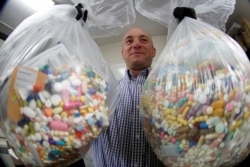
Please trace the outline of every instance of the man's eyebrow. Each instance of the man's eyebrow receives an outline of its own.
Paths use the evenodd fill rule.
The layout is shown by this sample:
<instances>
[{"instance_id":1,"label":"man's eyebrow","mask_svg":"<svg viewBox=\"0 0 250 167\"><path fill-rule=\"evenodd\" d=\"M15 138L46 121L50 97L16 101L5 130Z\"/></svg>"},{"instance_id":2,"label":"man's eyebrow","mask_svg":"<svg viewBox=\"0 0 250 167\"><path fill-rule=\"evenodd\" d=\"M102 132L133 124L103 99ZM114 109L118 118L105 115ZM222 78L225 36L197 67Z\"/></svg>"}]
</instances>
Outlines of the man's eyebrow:
<instances>
[{"instance_id":1,"label":"man's eyebrow","mask_svg":"<svg viewBox=\"0 0 250 167\"><path fill-rule=\"evenodd\" d=\"M151 38L147 35L142 34L142 35L139 36L139 38L145 38L149 39Z\"/></svg>"},{"instance_id":2,"label":"man's eyebrow","mask_svg":"<svg viewBox=\"0 0 250 167\"><path fill-rule=\"evenodd\" d=\"M132 38L132 37L133 36L129 35L125 37L124 40Z\"/></svg>"}]
</instances>

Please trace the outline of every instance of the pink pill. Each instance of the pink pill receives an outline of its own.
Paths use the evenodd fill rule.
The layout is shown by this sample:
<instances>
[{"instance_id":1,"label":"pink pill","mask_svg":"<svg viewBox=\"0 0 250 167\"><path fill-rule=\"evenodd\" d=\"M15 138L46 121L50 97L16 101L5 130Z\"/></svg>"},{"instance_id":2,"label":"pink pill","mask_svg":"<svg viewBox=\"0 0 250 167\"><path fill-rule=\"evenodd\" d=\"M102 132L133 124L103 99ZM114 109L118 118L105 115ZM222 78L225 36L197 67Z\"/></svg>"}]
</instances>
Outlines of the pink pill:
<instances>
[{"instance_id":1,"label":"pink pill","mask_svg":"<svg viewBox=\"0 0 250 167\"><path fill-rule=\"evenodd\" d=\"M78 107L82 106L82 102L77 101L75 102L65 103L63 107L64 110L70 110L80 108Z\"/></svg>"},{"instance_id":2,"label":"pink pill","mask_svg":"<svg viewBox=\"0 0 250 167\"><path fill-rule=\"evenodd\" d=\"M53 130L67 131L68 129L68 125L65 123L58 120L53 120L55 121L51 121L50 124L50 128Z\"/></svg>"},{"instance_id":3,"label":"pink pill","mask_svg":"<svg viewBox=\"0 0 250 167\"><path fill-rule=\"evenodd\" d=\"M231 103L227 103L225 107L227 111L232 111L234 107L233 102L229 102Z\"/></svg>"}]
</instances>

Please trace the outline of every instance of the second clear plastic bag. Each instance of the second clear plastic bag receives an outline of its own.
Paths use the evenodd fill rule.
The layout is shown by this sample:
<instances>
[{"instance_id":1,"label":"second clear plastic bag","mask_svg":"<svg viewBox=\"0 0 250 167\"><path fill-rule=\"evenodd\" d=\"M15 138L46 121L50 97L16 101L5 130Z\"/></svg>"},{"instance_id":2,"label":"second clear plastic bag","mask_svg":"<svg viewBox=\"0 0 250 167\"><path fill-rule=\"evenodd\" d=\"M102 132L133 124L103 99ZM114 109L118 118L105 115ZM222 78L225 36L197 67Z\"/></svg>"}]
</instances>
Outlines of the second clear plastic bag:
<instances>
[{"instance_id":1,"label":"second clear plastic bag","mask_svg":"<svg viewBox=\"0 0 250 167\"><path fill-rule=\"evenodd\" d=\"M173 12L176 7L186 7L193 8L195 11L198 19L211 25L225 32L225 24L227 20L230 15L234 10L235 0L198 0L200 1L194 0L164 0L166 1L158 0L135 0L135 7L137 11L146 17L150 19L158 22L168 28L168 39L170 38L178 23L176 21L173 16Z\"/></svg>"},{"instance_id":2,"label":"second clear plastic bag","mask_svg":"<svg viewBox=\"0 0 250 167\"><path fill-rule=\"evenodd\" d=\"M159 159L167 166L186 167L184 166L195 167L199 166L206 167L233 166L241 161L249 154L250 142L250 73L250 64L247 57L241 47L231 38L220 30L200 21L186 17L180 23L156 62L145 83L141 97L141 106L140 112L142 119L144 129L148 140Z\"/></svg>"},{"instance_id":3,"label":"second clear plastic bag","mask_svg":"<svg viewBox=\"0 0 250 167\"><path fill-rule=\"evenodd\" d=\"M115 95L116 81L113 75L105 61L99 48L90 35L86 26L82 19L77 20L76 18L79 14L74 6L66 5L59 5L47 10L33 15L24 20L7 39L2 46L0 53L1 85L0 96L1 94L1 118L3 121L5 134L11 147L20 159L25 165L38 166L67 166L78 160L83 158L83 156L89 149L93 140L109 125L109 117Z\"/></svg>"}]
</instances>

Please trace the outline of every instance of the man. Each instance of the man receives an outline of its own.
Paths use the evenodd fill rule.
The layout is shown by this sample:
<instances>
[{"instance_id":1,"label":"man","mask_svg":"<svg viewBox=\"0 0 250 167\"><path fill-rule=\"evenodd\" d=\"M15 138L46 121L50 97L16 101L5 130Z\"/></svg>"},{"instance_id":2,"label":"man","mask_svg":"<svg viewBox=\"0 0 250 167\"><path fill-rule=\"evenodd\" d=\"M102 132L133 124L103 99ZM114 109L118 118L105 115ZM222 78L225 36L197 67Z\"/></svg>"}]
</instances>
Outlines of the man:
<instances>
[{"instance_id":1,"label":"man","mask_svg":"<svg viewBox=\"0 0 250 167\"><path fill-rule=\"evenodd\" d=\"M125 62L127 68L125 76L119 83L119 101L113 116L112 116L109 128L100 135L93 143L93 155L94 165L97 167L158 167L164 166L158 159L152 150L149 144L146 140L140 120L139 109L139 105L140 95L145 81L149 73L152 62L156 54L156 50L153 45L153 42L150 35L141 28L131 28L125 35L122 42L122 57Z\"/></svg>"}]
</instances>

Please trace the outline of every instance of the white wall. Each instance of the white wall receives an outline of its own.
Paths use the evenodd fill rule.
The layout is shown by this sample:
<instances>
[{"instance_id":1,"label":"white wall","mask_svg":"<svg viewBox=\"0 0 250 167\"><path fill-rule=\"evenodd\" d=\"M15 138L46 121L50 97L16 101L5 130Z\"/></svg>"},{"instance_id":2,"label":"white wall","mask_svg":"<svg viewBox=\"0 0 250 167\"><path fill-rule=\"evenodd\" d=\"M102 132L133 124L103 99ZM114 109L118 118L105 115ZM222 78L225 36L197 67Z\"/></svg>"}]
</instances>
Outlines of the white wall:
<instances>
[{"instance_id":1,"label":"white wall","mask_svg":"<svg viewBox=\"0 0 250 167\"><path fill-rule=\"evenodd\" d=\"M124 63L121 56L121 42L111 44L102 46L100 48L107 62L110 66L112 71L113 71L116 78L118 79L122 77L124 73L125 64ZM165 46L166 42L166 36L152 36L153 41L156 49L156 56L155 60L158 58L161 52Z\"/></svg>"}]
</instances>

